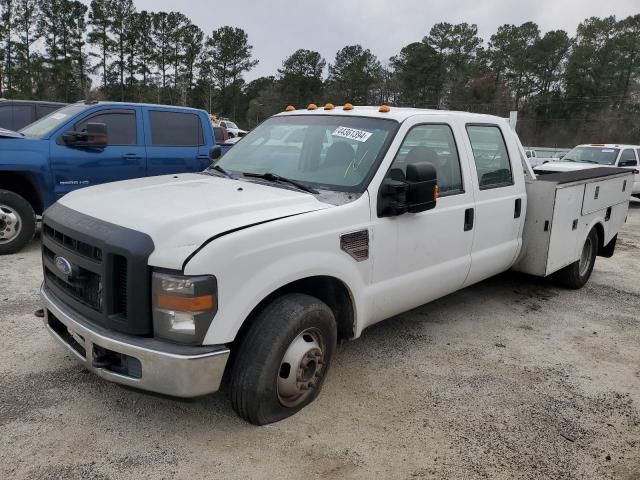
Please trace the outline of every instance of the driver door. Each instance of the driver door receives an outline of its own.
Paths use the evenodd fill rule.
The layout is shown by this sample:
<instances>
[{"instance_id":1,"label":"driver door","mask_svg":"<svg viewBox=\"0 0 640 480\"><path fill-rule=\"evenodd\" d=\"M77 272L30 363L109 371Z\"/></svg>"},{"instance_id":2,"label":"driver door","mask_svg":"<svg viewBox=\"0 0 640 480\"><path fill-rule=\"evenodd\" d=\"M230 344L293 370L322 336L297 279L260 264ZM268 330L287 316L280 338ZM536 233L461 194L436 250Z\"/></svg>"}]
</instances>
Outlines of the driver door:
<instances>
[{"instance_id":1,"label":"driver door","mask_svg":"<svg viewBox=\"0 0 640 480\"><path fill-rule=\"evenodd\" d=\"M56 199L76 189L98 184L146 176L146 154L142 132L141 117L137 108L99 110L90 113L71 126L68 130L83 131L88 123L104 123L107 127L107 146L103 148L79 148L65 144L60 136L51 142L51 165Z\"/></svg>"},{"instance_id":2,"label":"driver door","mask_svg":"<svg viewBox=\"0 0 640 480\"><path fill-rule=\"evenodd\" d=\"M395 217L378 218L376 209L378 192L371 192L373 280L371 299L373 303L371 323L384 319L448 294L462 287L471 266L471 250L473 242L473 219L474 197L466 158L463 154L460 128L454 121L433 123L428 119L421 120L415 116L386 175L387 179L404 180L406 165L415 162L430 162L436 167L440 196L434 209L414 214L408 213Z\"/></svg>"}]
</instances>

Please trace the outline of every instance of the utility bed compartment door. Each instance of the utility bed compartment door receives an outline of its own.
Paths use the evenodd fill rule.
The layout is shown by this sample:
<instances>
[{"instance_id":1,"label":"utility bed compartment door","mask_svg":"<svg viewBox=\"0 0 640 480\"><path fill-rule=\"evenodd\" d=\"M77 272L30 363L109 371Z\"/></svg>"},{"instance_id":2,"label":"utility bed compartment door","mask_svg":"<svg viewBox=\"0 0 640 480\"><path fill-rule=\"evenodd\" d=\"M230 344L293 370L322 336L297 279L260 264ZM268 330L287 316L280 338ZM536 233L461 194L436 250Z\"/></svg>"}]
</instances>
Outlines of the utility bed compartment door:
<instances>
[{"instance_id":1,"label":"utility bed compartment door","mask_svg":"<svg viewBox=\"0 0 640 480\"><path fill-rule=\"evenodd\" d=\"M592 213L627 201L629 197L629 192L632 187L632 177L622 177L607 179L601 181L589 183L585 186L585 191L584 202L582 208L582 214L587 215Z\"/></svg>"},{"instance_id":2,"label":"utility bed compartment door","mask_svg":"<svg viewBox=\"0 0 640 480\"><path fill-rule=\"evenodd\" d=\"M564 188L556 189L553 216L545 274L550 274L574 262L576 257L581 229L579 228L580 213L583 201L584 184Z\"/></svg>"}]
</instances>

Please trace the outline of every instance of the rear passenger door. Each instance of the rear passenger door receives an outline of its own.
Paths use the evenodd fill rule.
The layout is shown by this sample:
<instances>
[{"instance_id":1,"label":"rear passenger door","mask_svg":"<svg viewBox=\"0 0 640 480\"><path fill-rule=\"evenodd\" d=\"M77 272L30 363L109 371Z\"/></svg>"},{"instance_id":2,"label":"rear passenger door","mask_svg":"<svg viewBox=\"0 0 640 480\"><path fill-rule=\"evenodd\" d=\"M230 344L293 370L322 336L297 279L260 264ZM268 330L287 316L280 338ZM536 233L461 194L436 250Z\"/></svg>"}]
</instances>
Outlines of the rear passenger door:
<instances>
[{"instance_id":1,"label":"rear passenger door","mask_svg":"<svg viewBox=\"0 0 640 480\"><path fill-rule=\"evenodd\" d=\"M474 237L471 255L471 267L464 285L469 285L509 269L519 251L526 204L525 189L523 175L514 175L517 169L522 169L519 163L518 148L508 127L503 125L477 123L466 125L465 141L474 171L473 180L475 201L474 224Z\"/></svg>"},{"instance_id":2,"label":"rear passenger door","mask_svg":"<svg viewBox=\"0 0 640 480\"><path fill-rule=\"evenodd\" d=\"M149 109L147 113L147 134L146 138L148 163L147 164L148 176L187 172L196 172L201 171L209 165L209 149L205 143L204 134L199 115L195 113L158 110Z\"/></svg>"}]
</instances>

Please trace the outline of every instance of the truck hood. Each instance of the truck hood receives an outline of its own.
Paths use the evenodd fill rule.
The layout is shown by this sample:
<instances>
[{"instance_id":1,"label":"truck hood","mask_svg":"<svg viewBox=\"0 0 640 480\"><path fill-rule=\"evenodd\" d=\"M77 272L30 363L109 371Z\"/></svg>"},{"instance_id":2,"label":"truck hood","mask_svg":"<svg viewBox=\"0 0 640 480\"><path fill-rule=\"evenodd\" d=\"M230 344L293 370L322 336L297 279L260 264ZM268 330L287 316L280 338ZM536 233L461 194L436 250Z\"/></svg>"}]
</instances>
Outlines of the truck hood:
<instances>
[{"instance_id":1,"label":"truck hood","mask_svg":"<svg viewBox=\"0 0 640 480\"><path fill-rule=\"evenodd\" d=\"M563 162L549 162L536 166L534 170L540 170L547 171L560 172L580 170L603 167L609 167L616 168L612 165L607 165L587 163L577 162L571 162L565 161Z\"/></svg>"},{"instance_id":2,"label":"truck hood","mask_svg":"<svg viewBox=\"0 0 640 480\"><path fill-rule=\"evenodd\" d=\"M137 179L101 185L75 191L63 197L58 203L79 212L121 226L148 234L155 244L155 250L149 260L150 265L172 269L181 269L185 259L207 240L231 231L278 219L331 207L332 205L319 201L311 194L268 185L201 174L181 174Z\"/></svg>"},{"instance_id":3,"label":"truck hood","mask_svg":"<svg viewBox=\"0 0 640 480\"><path fill-rule=\"evenodd\" d=\"M25 137L21 134L17 132L10 130L2 128L0 128L0 138L19 138L21 139Z\"/></svg>"}]
</instances>

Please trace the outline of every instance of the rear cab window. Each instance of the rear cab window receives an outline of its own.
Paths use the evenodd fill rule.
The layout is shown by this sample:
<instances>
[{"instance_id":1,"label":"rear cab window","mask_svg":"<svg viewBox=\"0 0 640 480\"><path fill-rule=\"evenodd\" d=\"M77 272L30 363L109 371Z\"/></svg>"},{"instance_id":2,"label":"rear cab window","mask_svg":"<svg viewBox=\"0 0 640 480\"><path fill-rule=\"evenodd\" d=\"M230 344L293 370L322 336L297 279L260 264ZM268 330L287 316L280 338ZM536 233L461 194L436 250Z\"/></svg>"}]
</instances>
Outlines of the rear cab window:
<instances>
[{"instance_id":1,"label":"rear cab window","mask_svg":"<svg viewBox=\"0 0 640 480\"><path fill-rule=\"evenodd\" d=\"M151 144L155 146L200 146L204 144L204 140L203 133L199 116L193 113L183 112L149 111L151 139Z\"/></svg>"},{"instance_id":2,"label":"rear cab window","mask_svg":"<svg viewBox=\"0 0 640 480\"><path fill-rule=\"evenodd\" d=\"M619 159L618 162L619 165L625 162L625 166L633 166L638 164L636 157L635 151L634 150L629 148L630 149L624 149L621 154Z\"/></svg>"},{"instance_id":3,"label":"rear cab window","mask_svg":"<svg viewBox=\"0 0 640 480\"><path fill-rule=\"evenodd\" d=\"M511 167L511 163L504 137L500 128L496 125L468 124L466 128L473 153L480 190L485 190L510 186L514 184Z\"/></svg>"}]
</instances>

